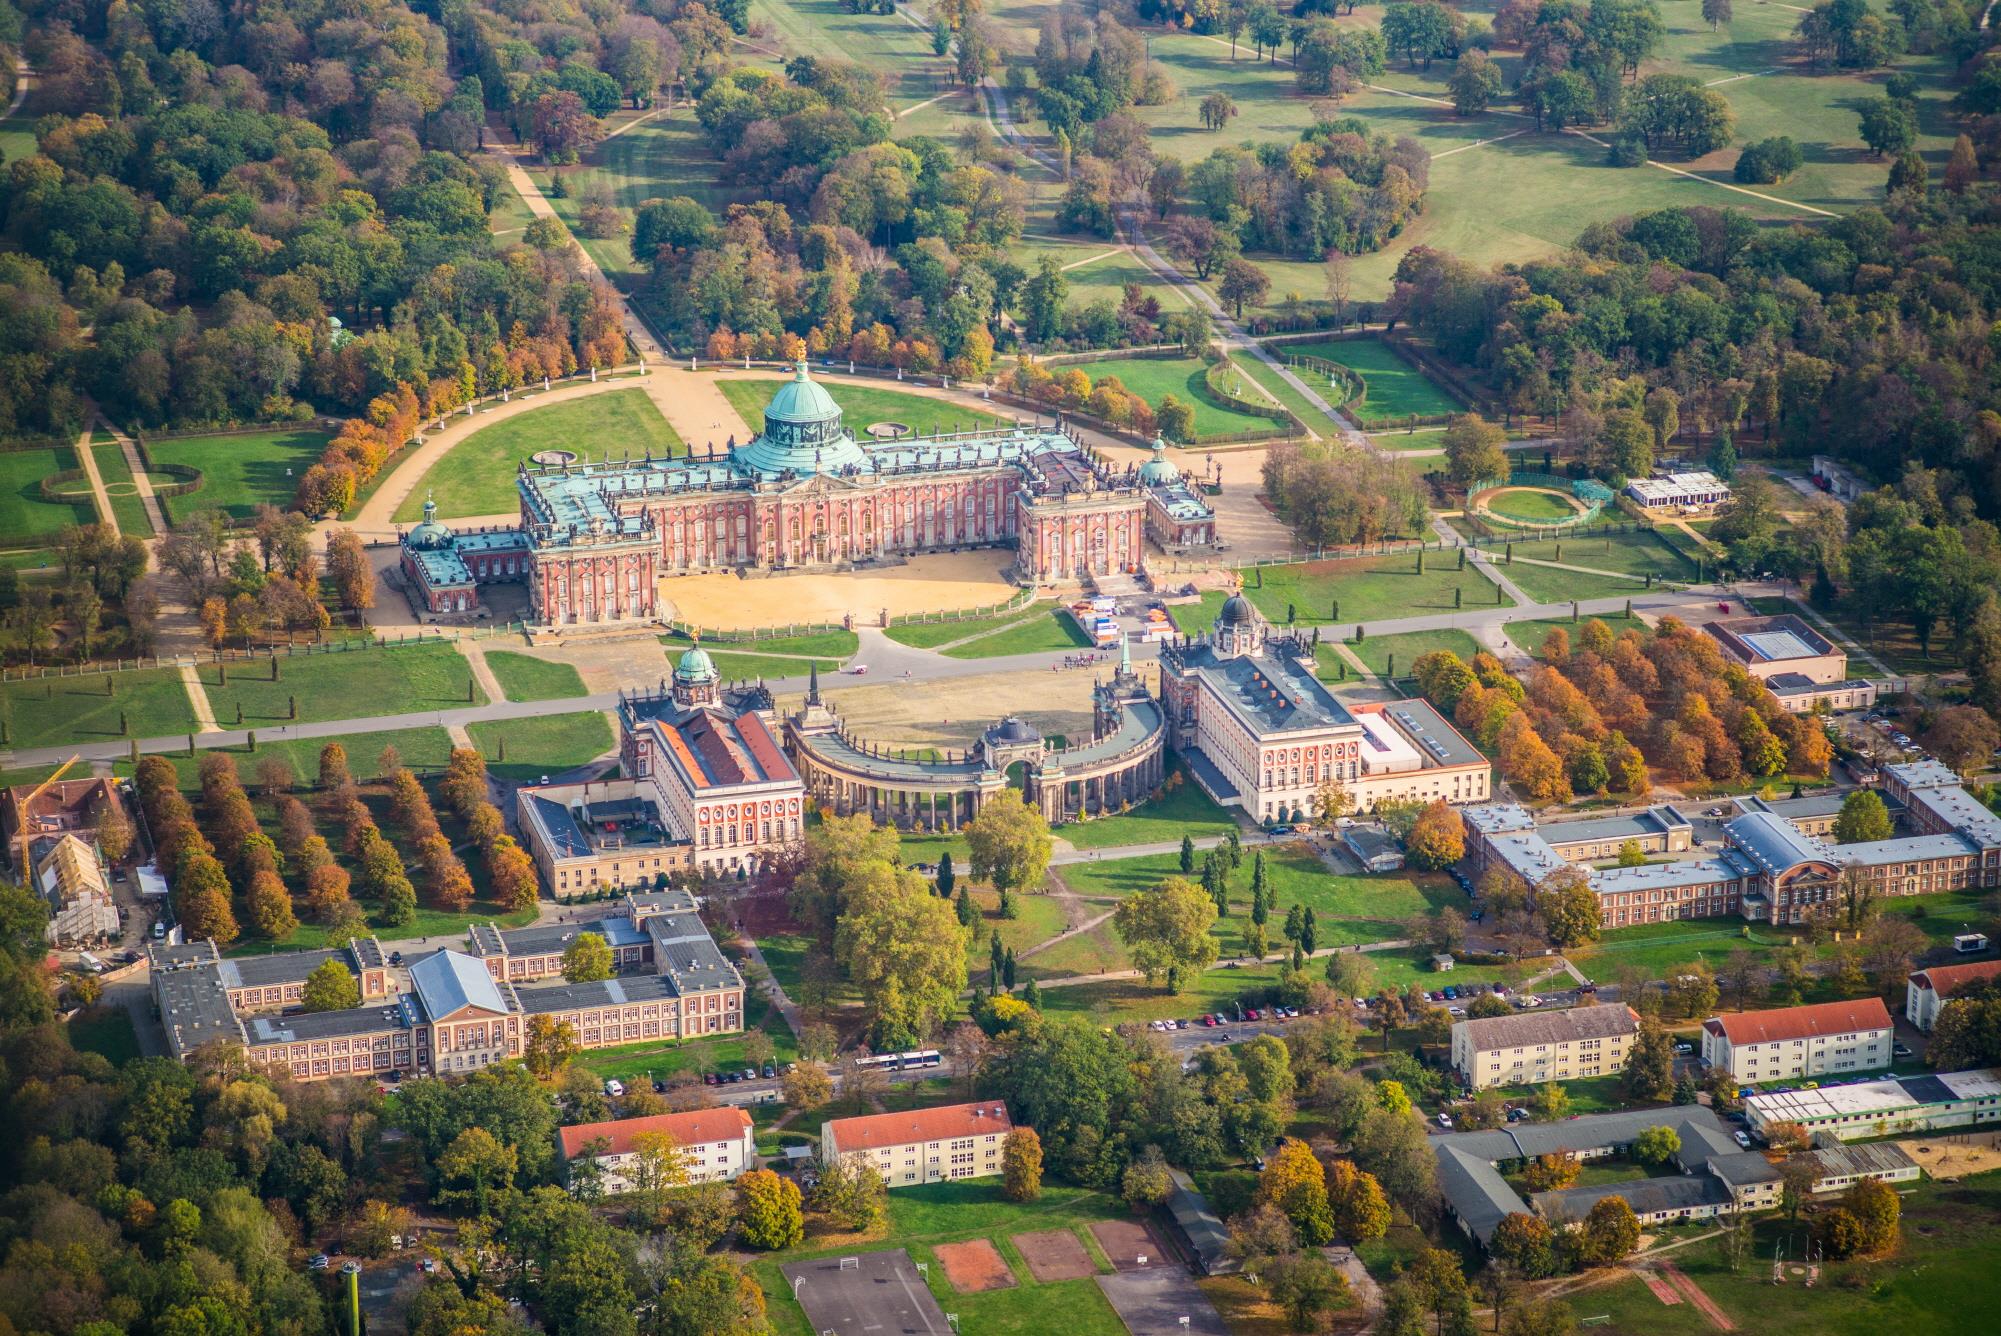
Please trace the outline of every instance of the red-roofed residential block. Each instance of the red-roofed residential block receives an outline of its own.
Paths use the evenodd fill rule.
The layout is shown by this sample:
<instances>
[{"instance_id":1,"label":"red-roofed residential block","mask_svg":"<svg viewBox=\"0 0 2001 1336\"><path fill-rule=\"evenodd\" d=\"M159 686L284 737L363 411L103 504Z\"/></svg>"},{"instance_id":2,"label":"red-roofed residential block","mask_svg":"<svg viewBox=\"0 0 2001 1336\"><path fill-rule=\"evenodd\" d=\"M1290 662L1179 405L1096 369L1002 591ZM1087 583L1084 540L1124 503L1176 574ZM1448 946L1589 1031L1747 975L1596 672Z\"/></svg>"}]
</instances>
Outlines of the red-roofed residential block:
<instances>
[{"instance_id":1,"label":"red-roofed residential block","mask_svg":"<svg viewBox=\"0 0 2001 1336\"><path fill-rule=\"evenodd\" d=\"M1931 1030L1943 1005L1958 993L1982 984L2001 982L2001 959L1967 964L1938 966L1914 972L1907 980L1907 1018L1918 1028L1927 1032Z\"/></svg>"},{"instance_id":2,"label":"red-roofed residential block","mask_svg":"<svg viewBox=\"0 0 2001 1336\"><path fill-rule=\"evenodd\" d=\"M603 1141L594 1157L604 1176L604 1191L614 1194L627 1190L638 1161L641 1138L649 1134L664 1134L685 1152L688 1182L732 1180L756 1164L752 1121L742 1108L725 1107L561 1127L558 1132L559 1152L573 1178L578 1164L592 1157L592 1143Z\"/></svg>"},{"instance_id":3,"label":"red-roofed residential block","mask_svg":"<svg viewBox=\"0 0 2001 1336\"><path fill-rule=\"evenodd\" d=\"M1885 1004L1877 998L1715 1016L1703 1023L1702 1056L1706 1065L1725 1067L1741 1084L1761 1083L1807 1077L1852 1075L1888 1067L1892 1059L1893 1023Z\"/></svg>"},{"instance_id":4,"label":"red-roofed residential block","mask_svg":"<svg viewBox=\"0 0 2001 1336\"><path fill-rule=\"evenodd\" d=\"M1013 1126L1004 1102L984 1101L828 1121L823 1124L821 1143L823 1158L854 1153L870 1157L890 1187L912 1186L935 1181L986 1176L1002 1172L1001 1151L1004 1139Z\"/></svg>"}]
</instances>

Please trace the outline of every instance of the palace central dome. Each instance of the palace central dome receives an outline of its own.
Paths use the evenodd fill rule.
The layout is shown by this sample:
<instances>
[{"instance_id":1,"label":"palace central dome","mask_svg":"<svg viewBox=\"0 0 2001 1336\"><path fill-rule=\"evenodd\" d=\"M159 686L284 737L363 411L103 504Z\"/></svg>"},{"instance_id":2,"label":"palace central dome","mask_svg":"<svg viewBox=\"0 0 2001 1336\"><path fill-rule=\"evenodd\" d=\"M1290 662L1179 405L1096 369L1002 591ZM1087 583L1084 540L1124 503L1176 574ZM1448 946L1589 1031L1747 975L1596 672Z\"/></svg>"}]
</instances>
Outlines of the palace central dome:
<instances>
[{"instance_id":1,"label":"palace central dome","mask_svg":"<svg viewBox=\"0 0 2001 1336\"><path fill-rule=\"evenodd\" d=\"M778 388L764 411L764 431L750 443L735 450L734 459L739 466L763 474L793 473L801 475L839 472L851 467L868 469L869 456L844 427L840 407L826 389L811 379L804 358L798 362L794 379Z\"/></svg>"}]
</instances>

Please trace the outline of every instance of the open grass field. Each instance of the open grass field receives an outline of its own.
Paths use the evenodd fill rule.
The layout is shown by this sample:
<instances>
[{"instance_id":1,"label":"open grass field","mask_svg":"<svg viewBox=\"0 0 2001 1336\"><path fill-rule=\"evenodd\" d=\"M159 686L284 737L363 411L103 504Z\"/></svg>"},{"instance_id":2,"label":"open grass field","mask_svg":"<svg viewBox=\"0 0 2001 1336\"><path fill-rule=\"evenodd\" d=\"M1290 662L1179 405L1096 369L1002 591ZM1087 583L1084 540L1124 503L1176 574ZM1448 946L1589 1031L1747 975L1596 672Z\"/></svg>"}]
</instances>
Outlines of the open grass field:
<instances>
[{"instance_id":1,"label":"open grass field","mask_svg":"<svg viewBox=\"0 0 2001 1336\"><path fill-rule=\"evenodd\" d=\"M311 722L352 717L359 709L371 715L391 715L488 703L464 659L450 643L429 642L325 654L278 657L279 680L271 680L270 663L203 664L196 668L218 723L221 727L261 727L290 722ZM296 721L290 710L293 699L297 704Z\"/></svg>"},{"instance_id":2,"label":"open grass field","mask_svg":"<svg viewBox=\"0 0 2001 1336\"><path fill-rule=\"evenodd\" d=\"M957 641L985 635L1041 616L1029 606L988 617L947 621L906 623L892 627L885 633L889 639L907 646L931 649ZM1043 609L1048 613L1054 614L1055 609Z\"/></svg>"},{"instance_id":3,"label":"open grass field","mask_svg":"<svg viewBox=\"0 0 2001 1336\"><path fill-rule=\"evenodd\" d=\"M1179 841L1184 834L1198 839L1225 834L1237 824L1229 813L1215 804L1198 785L1185 776L1159 798L1136 806L1130 812L1057 827L1055 833L1078 849L1092 850Z\"/></svg>"},{"instance_id":4,"label":"open grass field","mask_svg":"<svg viewBox=\"0 0 2001 1336\"><path fill-rule=\"evenodd\" d=\"M1649 587L1643 576L1590 572L1558 566L1519 562L1499 567L1503 575L1537 603L1543 605L1557 605L1603 598L1624 597L1645 592Z\"/></svg>"},{"instance_id":5,"label":"open grass field","mask_svg":"<svg viewBox=\"0 0 2001 1336\"><path fill-rule=\"evenodd\" d=\"M999 931L1004 949L1012 949L1019 955L1026 950L1055 936L1065 929L1066 919L1063 905L1052 897L1036 894L1015 895L1016 917L1007 920L998 916L998 893L990 891L976 891L971 893L982 914L968 937L966 953L969 976L976 985L990 974L990 943L992 933ZM1025 977L1018 966L1031 964L1040 957L1018 962L1017 983Z\"/></svg>"},{"instance_id":6,"label":"open grass field","mask_svg":"<svg viewBox=\"0 0 2001 1336\"><path fill-rule=\"evenodd\" d=\"M1658 581L1691 582L1699 578L1696 564L1674 545L1650 529L1585 533L1569 537L1509 540L1494 557L1502 561L1509 549L1516 557L1568 564L1641 577L1651 574Z\"/></svg>"},{"instance_id":7,"label":"open grass field","mask_svg":"<svg viewBox=\"0 0 2001 1336\"><path fill-rule=\"evenodd\" d=\"M0 684L0 721L6 722L9 747L28 749L67 743L101 743L126 737L147 738L186 732L194 726L194 714L178 671L166 669L64 678L46 678Z\"/></svg>"},{"instance_id":8,"label":"open grass field","mask_svg":"<svg viewBox=\"0 0 2001 1336\"><path fill-rule=\"evenodd\" d=\"M843 411L845 428L859 439L866 439L865 430L872 423L888 421L901 422L919 436L1004 426L1006 418L949 401L828 378L819 381ZM721 391L752 431L762 431L763 408L783 381L769 378L730 378L717 381Z\"/></svg>"},{"instance_id":9,"label":"open grass field","mask_svg":"<svg viewBox=\"0 0 2001 1336\"><path fill-rule=\"evenodd\" d=\"M72 447L61 446L0 452L0 541L13 548L52 537L66 525L91 523L96 516L86 491L74 502L50 502L41 498L40 481L54 473L79 467Z\"/></svg>"},{"instance_id":10,"label":"open grass field","mask_svg":"<svg viewBox=\"0 0 2001 1336\"><path fill-rule=\"evenodd\" d=\"M1043 1011L1050 1015L1087 1018L1100 1025L1188 1018L1220 1010L1232 1015L1240 998L1270 989L1277 981L1281 970L1275 965L1214 968L1185 983L1179 993L1169 993L1164 984L1149 984L1138 978L1043 989Z\"/></svg>"},{"instance_id":11,"label":"open grass field","mask_svg":"<svg viewBox=\"0 0 2001 1336\"><path fill-rule=\"evenodd\" d=\"M1242 929L1249 920L1251 879L1254 853L1265 853L1274 906L1269 931L1274 941L1279 940L1277 926L1295 902L1315 912L1318 946L1358 944L1401 937L1406 920L1449 906L1465 911L1467 897L1444 875L1400 874L1355 877L1334 874L1305 842L1246 847L1241 865L1230 875L1232 914L1214 925L1225 957L1243 950ZM1078 894L1116 899L1181 875L1178 853L1061 866L1055 871Z\"/></svg>"},{"instance_id":12,"label":"open grass field","mask_svg":"<svg viewBox=\"0 0 2001 1336\"><path fill-rule=\"evenodd\" d=\"M1168 393L1194 408L1194 430L1201 436L1250 432L1276 431L1278 425L1271 420L1236 409L1214 394L1205 383L1206 363L1198 358L1125 358L1083 363L1077 366L1095 382L1114 376L1129 390L1156 407ZM1249 399L1257 399L1257 390L1245 386L1243 393Z\"/></svg>"},{"instance_id":13,"label":"open grass field","mask_svg":"<svg viewBox=\"0 0 2001 1336\"><path fill-rule=\"evenodd\" d=\"M725 681L748 681L757 679L778 680L806 677L815 663L822 674L839 671L840 661L829 658L816 659L716 652L710 655L718 672Z\"/></svg>"},{"instance_id":14,"label":"open grass field","mask_svg":"<svg viewBox=\"0 0 2001 1336\"><path fill-rule=\"evenodd\" d=\"M516 464L545 449L567 449L585 458L601 458L611 454L685 455L687 446L641 387L607 392L522 413L470 434L431 467L394 513L397 523L420 520L426 496L434 494L442 519L492 515L517 509Z\"/></svg>"},{"instance_id":15,"label":"open grass field","mask_svg":"<svg viewBox=\"0 0 2001 1336\"><path fill-rule=\"evenodd\" d=\"M1505 595L1470 563L1462 571L1451 554L1426 552L1424 571L1418 572L1416 553L1267 567L1244 571L1246 595L1273 624L1323 625L1344 624L1409 616L1419 613L1504 606Z\"/></svg>"},{"instance_id":16,"label":"open grass field","mask_svg":"<svg viewBox=\"0 0 2001 1336\"><path fill-rule=\"evenodd\" d=\"M2001 1173L1989 1173L1958 1182L1900 1185L1903 1241L1894 1256L1883 1260L1852 1260L1825 1264L1819 1283L1809 1289L1792 1275L1781 1292L1772 1285L1772 1257L1781 1247L1789 1260L1805 1255L1808 1221L1790 1227L1780 1214L1755 1219L1749 1260L1733 1271L1718 1238L1692 1243L1671 1255L1676 1264L1742 1329L1780 1336L1870 1336L1887 1331L1925 1332L1927 1336L1977 1336L1992 1329L1993 1251L2001 1242ZM1628 1336L1711 1336L1715 1329L1691 1303L1663 1306L1638 1275L1615 1273L1611 1284L1595 1285L1570 1297L1578 1315L1606 1318L1593 1329ZM1707 1232L1706 1227L1691 1226L1688 1233Z\"/></svg>"},{"instance_id":17,"label":"open grass field","mask_svg":"<svg viewBox=\"0 0 2001 1336\"><path fill-rule=\"evenodd\" d=\"M1344 410L1365 426L1393 424L1414 414L1421 416L1460 412L1464 405L1379 339L1366 338L1285 344L1273 350L1276 355L1294 354L1321 357L1361 373L1367 384L1366 399L1344 405Z\"/></svg>"},{"instance_id":18,"label":"open grass field","mask_svg":"<svg viewBox=\"0 0 2001 1336\"><path fill-rule=\"evenodd\" d=\"M233 520L247 520L261 502L284 508L293 500L298 478L318 459L329 437L327 433L309 428L288 428L269 431L148 441L147 451L154 463L189 465L203 470L202 484L195 492L163 500L170 522L201 510L220 509Z\"/></svg>"},{"instance_id":19,"label":"open grass field","mask_svg":"<svg viewBox=\"0 0 2001 1336\"><path fill-rule=\"evenodd\" d=\"M1053 609L1045 613L1035 613L967 642L942 651L946 657L967 660L989 658L1029 653L1087 648L1091 643L1083 631L1066 611Z\"/></svg>"},{"instance_id":20,"label":"open grass field","mask_svg":"<svg viewBox=\"0 0 2001 1336\"><path fill-rule=\"evenodd\" d=\"M1243 376L1291 411L1312 430L1324 437L1337 439L1342 433L1342 427L1318 407L1281 375L1254 357L1240 356L1233 359L1233 364ZM1314 386L1324 402L1339 404L1333 391Z\"/></svg>"},{"instance_id":21,"label":"open grass field","mask_svg":"<svg viewBox=\"0 0 2001 1336\"><path fill-rule=\"evenodd\" d=\"M115 520L121 533L141 537L151 536L153 530L122 449L114 442L96 442L91 445L92 456L104 484Z\"/></svg>"},{"instance_id":22,"label":"open grass field","mask_svg":"<svg viewBox=\"0 0 2001 1336\"><path fill-rule=\"evenodd\" d=\"M587 694L580 674L573 665L508 651L488 651L485 661L510 701L527 701L577 697Z\"/></svg>"},{"instance_id":23,"label":"open grass field","mask_svg":"<svg viewBox=\"0 0 2001 1336\"><path fill-rule=\"evenodd\" d=\"M1014 1204L1003 1197L999 1177L901 1188L889 1195L889 1224L878 1236L809 1234L799 1247L759 1257L748 1268L765 1292L769 1320L780 1336L813 1336L813 1330L780 1268L786 1263L837 1252L843 1254L897 1247L907 1248L913 1260L930 1264L925 1279L943 1310L959 1315L963 1331L1062 1331L1068 1336L1122 1336L1126 1329L1091 1277L1037 1283L1013 1241L1014 1234L1066 1229L1074 1232L1100 1272L1110 1271L1109 1261L1091 1238L1088 1227L1094 1221L1130 1218L1115 1196L1046 1182L1038 1201ZM953 1288L933 1250L936 1246L985 1239L1006 1260L1014 1285L965 1295Z\"/></svg>"},{"instance_id":24,"label":"open grass field","mask_svg":"<svg viewBox=\"0 0 2001 1336\"><path fill-rule=\"evenodd\" d=\"M1482 647L1469 633L1454 628L1383 636L1370 636L1360 644L1347 643L1346 648L1360 658L1371 671L1380 675L1388 671L1393 658L1396 673L1407 676L1418 657L1431 651L1448 650L1469 661Z\"/></svg>"},{"instance_id":25,"label":"open grass field","mask_svg":"<svg viewBox=\"0 0 2001 1336\"><path fill-rule=\"evenodd\" d=\"M750 1065L744 1053L744 1033L708 1039L677 1041L653 1040L584 1052L575 1063L603 1079L618 1079L630 1085L685 1070L700 1072L739 1070ZM797 1043L789 1027L760 990L748 990L745 1002L750 1030L764 1032L772 1041L776 1063L797 1061Z\"/></svg>"},{"instance_id":26,"label":"open grass field","mask_svg":"<svg viewBox=\"0 0 2001 1336\"><path fill-rule=\"evenodd\" d=\"M888 105L897 112L951 90L951 61L932 54L928 32L908 23L896 14L858 14L845 12L836 0L755 0L751 7L752 18L770 23L781 47L791 54L811 54L821 59L845 59L883 74Z\"/></svg>"},{"instance_id":27,"label":"open grass field","mask_svg":"<svg viewBox=\"0 0 2001 1336\"><path fill-rule=\"evenodd\" d=\"M615 747L610 725L603 714L591 711L527 719L478 722L467 727L475 746L487 757L489 772L500 778L528 782L546 774L554 776L589 764Z\"/></svg>"},{"instance_id":28,"label":"open grass field","mask_svg":"<svg viewBox=\"0 0 2001 1336\"><path fill-rule=\"evenodd\" d=\"M115 1066L121 1066L142 1056L130 1014L121 1006L95 1008L79 1013L68 1022L66 1027L73 1047L80 1052L96 1053L105 1057Z\"/></svg>"}]
</instances>

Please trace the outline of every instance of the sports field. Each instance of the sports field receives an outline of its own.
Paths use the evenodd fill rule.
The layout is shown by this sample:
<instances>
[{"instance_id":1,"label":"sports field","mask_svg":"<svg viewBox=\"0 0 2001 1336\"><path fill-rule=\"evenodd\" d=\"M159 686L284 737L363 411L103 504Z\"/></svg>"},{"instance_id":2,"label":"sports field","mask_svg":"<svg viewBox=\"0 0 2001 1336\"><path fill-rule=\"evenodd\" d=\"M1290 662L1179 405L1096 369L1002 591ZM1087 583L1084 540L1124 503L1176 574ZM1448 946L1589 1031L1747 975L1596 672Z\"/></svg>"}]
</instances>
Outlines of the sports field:
<instances>
[{"instance_id":1,"label":"sports field","mask_svg":"<svg viewBox=\"0 0 2001 1336\"><path fill-rule=\"evenodd\" d=\"M1372 338L1284 344L1270 350L1282 359L1287 354L1321 357L1361 373L1368 387L1365 400L1345 405L1343 410L1366 426L1388 424L1407 419L1410 415L1429 416L1464 411L1458 400L1380 340Z\"/></svg>"},{"instance_id":2,"label":"sports field","mask_svg":"<svg viewBox=\"0 0 2001 1336\"><path fill-rule=\"evenodd\" d=\"M318 459L329 438L326 433L306 427L268 431L147 441L147 451L156 465L191 465L203 471L202 485L194 492L162 501L170 521L199 511L219 508L233 520L249 519L260 502L283 507L292 501L299 477Z\"/></svg>"},{"instance_id":3,"label":"sports field","mask_svg":"<svg viewBox=\"0 0 2001 1336\"><path fill-rule=\"evenodd\" d=\"M1481 503L1497 515L1533 524L1556 524L1570 519L1578 514L1577 508L1563 495L1540 488L1515 487L1496 490Z\"/></svg>"},{"instance_id":4,"label":"sports field","mask_svg":"<svg viewBox=\"0 0 2001 1336\"><path fill-rule=\"evenodd\" d=\"M1002 426L1009 420L997 414L950 401L828 378L816 380L842 409L847 430L859 440L867 440L866 429L872 423L893 421L904 424L917 436ZM747 377L718 379L717 386L753 432L763 430L763 409L783 381L776 379Z\"/></svg>"},{"instance_id":5,"label":"sports field","mask_svg":"<svg viewBox=\"0 0 2001 1336\"><path fill-rule=\"evenodd\" d=\"M666 456L686 454L687 446L642 388L628 388L594 395L521 413L470 434L431 466L395 512L396 523L420 520L427 493L435 496L442 519L499 514L517 509L516 465L543 450L563 449L589 460L619 454Z\"/></svg>"}]
</instances>

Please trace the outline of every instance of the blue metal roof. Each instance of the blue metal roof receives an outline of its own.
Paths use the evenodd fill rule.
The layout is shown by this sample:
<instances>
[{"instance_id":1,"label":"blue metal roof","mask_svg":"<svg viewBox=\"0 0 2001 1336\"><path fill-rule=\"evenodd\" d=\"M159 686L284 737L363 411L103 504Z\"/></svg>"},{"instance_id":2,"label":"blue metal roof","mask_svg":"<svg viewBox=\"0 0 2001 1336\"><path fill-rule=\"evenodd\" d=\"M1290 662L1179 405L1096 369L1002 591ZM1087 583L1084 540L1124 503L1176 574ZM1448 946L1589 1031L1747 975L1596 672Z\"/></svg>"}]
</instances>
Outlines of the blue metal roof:
<instances>
[{"instance_id":1,"label":"blue metal roof","mask_svg":"<svg viewBox=\"0 0 2001 1336\"><path fill-rule=\"evenodd\" d=\"M1829 862L1832 858L1830 850L1818 840L1804 835L1784 819L1767 812L1752 812L1731 821L1725 826L1725 834L1732 844L1766 872L1775 875L1806 862Z\"/></svg>"}]
</instances>

